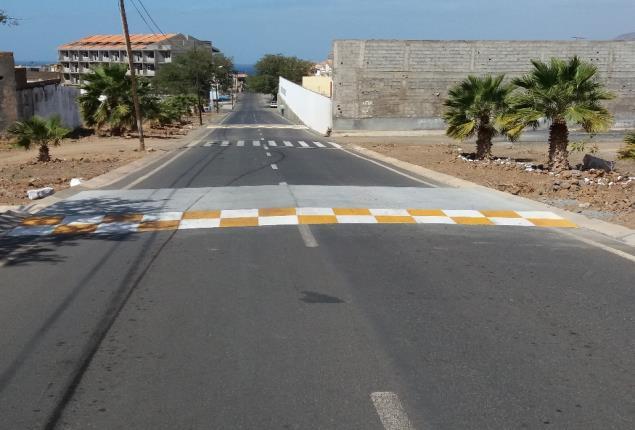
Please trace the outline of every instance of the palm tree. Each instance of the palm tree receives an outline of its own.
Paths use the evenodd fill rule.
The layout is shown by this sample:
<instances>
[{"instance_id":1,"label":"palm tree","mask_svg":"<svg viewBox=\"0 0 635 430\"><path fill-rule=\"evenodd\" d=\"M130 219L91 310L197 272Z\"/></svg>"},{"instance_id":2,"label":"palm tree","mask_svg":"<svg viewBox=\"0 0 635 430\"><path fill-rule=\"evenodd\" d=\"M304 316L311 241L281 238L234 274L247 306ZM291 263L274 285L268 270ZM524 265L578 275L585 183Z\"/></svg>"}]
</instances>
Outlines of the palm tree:
<instances>
[{"instance_id":1,"label":"palm tree","mask_svg":"<svg viewBox=\"0 0 635 430\"><path fill-rule=\"evenodd\" d=\"M82 115L87 126L101 129L107 126L113 135L121 135L124 130L132 130L136 128L136 120L131 92L131 82L127 66L122 64L111 64L111 65L95 67L92 73L87 74L83 77L84 83L81 88L84 92L78 98ZM157 98L151 94L151 89L148 81L140 79L138 89L141 110L145 119L154 117L157 111Z\"/></svg>"},{"instance_id":2,"label":"palm tree","mask_svg":"<svg viewBox=\"0 0 635 430\"><path fill-rule=\"evenodd\" d=\"M34 144L39 146L39 154L37 160L40 162L46 162L50 161L49 145L58 146L62 139L69 134L70 129L63 127L59 116L52 117L47 119L35 116L25 121L20 121L13 124L9 129L8 132L16 137L16 144L28 150Z\"/></svg>"},{"instance_id":3,"label":"palm tree","mask_svg":"<svg viewBox=\"0 0 635 430\"><path fill-rule=\"evenodd\" d=\"M503 84L504 75L494 76L489 75L484 77L469 76L463 81L449 90L449 96L445 103L446 109L443 117L448 125L446 134L454 139L464 140L476 135L476 155L477 159L491 158L492 138L499 134L496 124L497 119L508 110L507 99L513 88L509 85Z\"/></svg>"},{"instance_id":4,"label":"palm tree","mask_svg":"<svg viewBox=\"0 0 635 430\"><path fill-rule=\"evenodd\" d=\"M504 117L503 122L510 136L517 138L527 126L537 127L541 118L550 122L549 141L549 166L553 170L569 169L568 156L569 124L578 124L587 132L592 134L607 130L612 124L612 115L600 102L611 99L615 96L605 88L598 78L596 66L581 60L576 56L568 60L553 58L547 63L536 60L532 61L533 69L530 73L513 81L520 91L512 96L511 105L511 113Z\"/></svg>"},{"instance_id":5,"label":"palm tree","mask_svg":"<svg viewBox=\"0 0 635 430\"><path fill-rule=\"evenodd\" d=\"M624 141L626 145L618 151L619 158L624 159L635 159L635 131L632 131L625 136Z\"/></svg>"}]
</instances>

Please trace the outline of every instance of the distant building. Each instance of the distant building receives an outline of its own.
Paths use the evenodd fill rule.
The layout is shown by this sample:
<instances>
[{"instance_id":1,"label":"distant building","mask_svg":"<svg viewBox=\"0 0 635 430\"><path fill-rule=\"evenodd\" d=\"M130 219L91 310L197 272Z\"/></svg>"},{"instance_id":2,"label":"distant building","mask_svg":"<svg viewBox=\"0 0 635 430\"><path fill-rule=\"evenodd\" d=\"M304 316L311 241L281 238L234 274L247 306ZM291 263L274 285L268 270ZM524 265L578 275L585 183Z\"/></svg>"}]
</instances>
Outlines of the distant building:
<instances>
[{"instance_id":1,"label":"distant building","mask_svg":"<svg viewBox=\"0 0 635 430\"><path fill-rule=\"evenodd\" d=\"M333 68L332 70L333 63L330 59L323 62L315 64L312 70L313 74L316 76L331 76Z\"/></svg>"},{"instance_id":2,"label":"distant building","mask_svg":"<svg viewBox=\"0 0 635 430\"><path fill-rule=\"evenodd\" d=\"M123 35L93 35L58 47L59 60L61 67L63 83L67 85L80 85L82 81L82 75L90 72L93 67L100 65L116 63L128 64L125 41ZM139 76L153 77L162 65L171 62L173 57L194 47L205 47L215 52L221 52L213 47L211 42L199 40L191 36L180 34L157 35L153 34L130 34L134 66Z\"/></svg>"}]
</instances>

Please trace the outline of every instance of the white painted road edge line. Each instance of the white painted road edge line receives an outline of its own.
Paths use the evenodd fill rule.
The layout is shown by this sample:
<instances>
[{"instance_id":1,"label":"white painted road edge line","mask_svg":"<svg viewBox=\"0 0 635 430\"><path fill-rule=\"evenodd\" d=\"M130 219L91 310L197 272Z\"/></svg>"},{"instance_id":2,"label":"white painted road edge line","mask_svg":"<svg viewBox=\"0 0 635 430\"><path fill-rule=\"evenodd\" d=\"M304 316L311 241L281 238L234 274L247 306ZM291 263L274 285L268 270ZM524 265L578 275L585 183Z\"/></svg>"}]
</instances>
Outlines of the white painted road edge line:
<instances>
[{"instance_id":1,"label":"white painted road edge line","mask_svg":"<svg viewBox=\"0 0 635 430\"><path fill-rule=\"evenodd\" d=\"M278 166L276 164L272 163L271 166L272 169L274 170L278 170Z\"/></svg>"},{"instance_id":2,"label":"white painted road edge line","mask_svg":"<svg viewBox=\"0 0 635 430\"><path fill-rule=\"evenodd\" d=\"M370 396L381 421L381 422L386 430L415 430L411 423L396 393L388 392L373 392Z\"/></svg>"},{"instance_id":3,"label":"white painted road edge line","mask_svg":"<svg viewBox=\"0 0 635 430\"><path fill-rule=\"evenodd\" d=\"M407 178L434 188L438 188L438 185L431 183L415 177L402 172L396 169L394 169L376 161L348 150L341 147L340 148L342 151L376 165Z\"/></svg>"},{"instance_id":4,"label":"white painted road edge line","mask_svg":"<svg viewBox=\"0 0 635 430\"><path fill-rule=\"evenodd\" d=\"M632 262L635 262L635 256L631 254L625 252L586 238L560 230L559 233L577 240L586 244L592 246L596 247L605 251L621 257Z\"/></svg>"}]
</instances>

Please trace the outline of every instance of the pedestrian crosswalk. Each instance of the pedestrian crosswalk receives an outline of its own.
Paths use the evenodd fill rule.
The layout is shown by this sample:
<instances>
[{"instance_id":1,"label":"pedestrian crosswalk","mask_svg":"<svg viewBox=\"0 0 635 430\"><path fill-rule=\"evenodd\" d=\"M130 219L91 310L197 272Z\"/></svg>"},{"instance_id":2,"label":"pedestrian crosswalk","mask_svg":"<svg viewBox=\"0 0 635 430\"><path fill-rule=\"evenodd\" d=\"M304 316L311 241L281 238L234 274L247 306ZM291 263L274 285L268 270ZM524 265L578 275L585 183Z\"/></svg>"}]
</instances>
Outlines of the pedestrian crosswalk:
<instances>
[{"instance_id":1,"label":"pedestrian crosswalk","mask_svg":"<svg viewBox=\"0 0 635 430\"><path fill-rule=\"evenodd\" d=\"M203 142L200 146L207 148L214 147L229 147L252 148L268 147L273 148L321 149L342 149L341 145L334 142L306 141L301 140L295 141L290 141L286 140L280 141L270 140L266 141L254 140L250 141L240 140L235 141L224 140L220 141L209 141Z\"/></svg>"}]
</instances>

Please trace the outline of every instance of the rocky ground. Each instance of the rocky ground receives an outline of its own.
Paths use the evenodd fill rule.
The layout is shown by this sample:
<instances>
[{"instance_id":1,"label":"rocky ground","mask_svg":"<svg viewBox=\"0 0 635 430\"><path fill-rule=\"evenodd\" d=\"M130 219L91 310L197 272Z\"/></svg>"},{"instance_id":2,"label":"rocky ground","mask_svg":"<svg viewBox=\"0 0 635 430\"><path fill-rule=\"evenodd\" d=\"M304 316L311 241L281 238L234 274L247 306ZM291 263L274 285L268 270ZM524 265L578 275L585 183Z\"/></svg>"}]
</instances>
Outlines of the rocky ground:
<instances>
[{"instance_id":1,"label":"rocky ground","mask_svg":"<svg viewBox=\"0 0 635 430\"><path fill-rule=\"evenodd\" d=\"M473 161L465 149L472 149L466 143L460 146L441 138L366 138L357 137L341 139L392 157L509 193L526 197L591 217L635 228L635 161L618 161L615 165L615 171L608 173L598 169L580 170L583 153L575 153L571 155L572 165L579 165L574 169L555 173L544 170L546 144L515 144L501 143L494 146L495 159L488 161ZM615 154L621 142L596 142L599 149L598 157L615 160ZM433 143L436 139L447 143Z\"/></svg>"},{"instance_id":2,"label":"rocky ground","mask_svg":"<svg viewBox=\"0 0 635 430\"><path fill-rule=\"evenodd\" d=\"M37 148L27 150L13 147L8 140L0 141L0 206L21 205L30 202L26 193L29 189L52 187L56 191L70 187L70 179L77 178L87 180L108 172L123 165L152 153L170 150L180 146L184 137L195 128L191 123L178 127L148 129L145 141L147 152L138 152L138 141L136 136L112 137L91 135L65 139L60 146L50 148L52 161L45 163L36 162ZM205 118L206 123L216 122L226 115L209 113Z\"/></svg>"}]
</instances>

